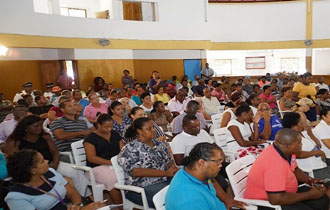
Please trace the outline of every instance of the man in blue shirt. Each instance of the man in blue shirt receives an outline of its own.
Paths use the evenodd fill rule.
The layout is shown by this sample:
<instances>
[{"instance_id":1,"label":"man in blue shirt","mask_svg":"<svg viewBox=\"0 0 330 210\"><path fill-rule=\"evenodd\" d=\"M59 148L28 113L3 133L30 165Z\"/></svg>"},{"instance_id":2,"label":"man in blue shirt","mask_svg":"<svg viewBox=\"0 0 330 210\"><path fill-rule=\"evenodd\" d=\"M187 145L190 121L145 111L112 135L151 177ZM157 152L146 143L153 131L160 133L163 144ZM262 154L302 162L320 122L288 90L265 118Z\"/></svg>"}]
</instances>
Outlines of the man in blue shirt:
<instances>
[{"instance_id":1,"label":"man in blue shirt","mask_svg":"<svg viewBox=\"0 0 330 210\"><path fill-rule=\"evenodd\" d=\"M167 210L226 210L226 207L224 203L218 199L217 195L218 191L218 186L213 186L213 178L217 175L221 168L224 159L224 155L221 149L217 145L208 143L198 143L191 151L188 156L183 159L182 162L185 167L179 171L177 173L172 180L165 199L165 206ZM242 202L231 202L225 201L230 206L236 206L244 208Z\"/></svg>"},{"instance_id":2,"label":"man in blue shirt","mask_svg":"<svg viewBox=\"0 0 330 210\"><path fill-rule=\"evenodd\" d=\"M277 133L277 132L283 128L281 121L276 115L271 115L271 111L270 107L268 103L261 103L260 105L259 103L257 114L255 115L260 115L261 118L258 124L259 130L259 134L260 138L267 140L274 140Z\"/></svg>"}]
</instances>

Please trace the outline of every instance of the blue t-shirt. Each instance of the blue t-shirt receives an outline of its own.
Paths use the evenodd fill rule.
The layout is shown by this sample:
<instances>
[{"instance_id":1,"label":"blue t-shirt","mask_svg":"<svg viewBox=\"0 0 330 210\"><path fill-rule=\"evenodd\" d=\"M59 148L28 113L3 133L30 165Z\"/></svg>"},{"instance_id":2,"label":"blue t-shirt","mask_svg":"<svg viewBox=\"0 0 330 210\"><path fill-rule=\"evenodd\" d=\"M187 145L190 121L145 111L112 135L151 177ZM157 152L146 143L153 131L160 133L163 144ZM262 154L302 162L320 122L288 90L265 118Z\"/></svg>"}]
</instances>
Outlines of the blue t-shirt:
<instances>
[{"instance_id":1,"label":"blue t-shirt","mask_svg":"<svg viewBox=\"0 0 330 210\"><path fill-rule=\"evenodd\" d=\"M37 190L21 184L16 184L10 191L6 196L5 200L8 205L10 209L17 210L33 210L37 209L39 210L60 209L66 209L57 198L47 194L45 194ZM53 185L53 189L46 183L42 184L39 188L45 190L45 191L56 195L54 187L64 200L66 194L66 190L65 186L67 182L63 177L63 176L58 173L53 169L49 167L49 171L44 175L47 180Z\"/></svg>"},{"instance_id":2,"label":"blue t-shirt","mask_svg":"<svg viewBox=\"0 0 330 210\"><path fill-rule=\"evenodd\" d=\"M269 139L266 140L274 140L275 138L275 136L279 130L281 130L283 127L281 123L281 121L276 115L272 115L270 119L271 129L271 135ZM263 118L259 121L258 125L259 131L259 135L263 132L264 126L264 118Z\"/></svg>"},{"instance_id":3,"label":"blue t-shirt","mask_svg":"<svg viewBox=\"0 0 330 210\"><path fill-rule=\"evenodd\" d=\"M176 174L172 180L165 199L165 204L166 210L226 210L225 206L216 196L216 192L210 179L207 184L204 183L194 177L188 173L184 169L180 169Z\"/></svg>"},{"instance_id":4,"label":"blue t-shirt","mask_svg":"<svg viewBox=\"0 0 330 210\"><path fill-rule=\"evenodd\" d=\"M0 180L2 180L8 177L7 169L6 164L6 159L3 153L2 154L0 150Z\"/></svg>"},{"instance_id":5,"label":"blue t-shirt","mask_svg":"<svg viewBox=\"0 0 330 210\"><path fill-rule=\"evenodd\" d=\"M139 96L131 96L131 98L137 105L141 105L142 103L142 102Z\"/></svg>"},{"instance_id":6,"label":"blue t-shirt","mask_svg":"<svg viewBox=\"0 0 330 210\"><path fill-rule=\"evenodd\" d=\"M87 105L89 105L89 101L85 99L81 99L79 102L80 105L82 105L82 111L80 116L83 116L84 110Z\"/></svg>"}]
</instances>

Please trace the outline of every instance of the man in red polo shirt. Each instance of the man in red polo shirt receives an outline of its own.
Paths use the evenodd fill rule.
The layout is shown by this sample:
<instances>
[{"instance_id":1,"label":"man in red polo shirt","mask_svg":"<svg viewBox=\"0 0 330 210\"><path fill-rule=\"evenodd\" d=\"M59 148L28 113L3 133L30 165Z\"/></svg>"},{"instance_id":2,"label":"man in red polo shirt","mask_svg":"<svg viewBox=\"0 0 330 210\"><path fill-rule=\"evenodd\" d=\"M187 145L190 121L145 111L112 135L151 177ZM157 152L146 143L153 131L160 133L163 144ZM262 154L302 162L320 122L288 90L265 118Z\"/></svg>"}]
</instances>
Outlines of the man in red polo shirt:
<instances>
[{"instance_id":1,"label":"man in red polo shirt","mask_svg":"<svg viewBox=\"0 0 330 210\"><path fill-rule=\"evenodd\" d=\"M327 190L324 186L311 188L306 186L298 188L298 182L307 183L311 185L320 181L312 178L307 175L301 170L297 166L295 158L295 154L300 153L302 145L301 140L301 135L294 130L285 128L279 131L275 137L275 142L264 151L254 163L248 175L245 194L245 198L252 199L268 200L272 205L281 205L282 210L291 210L295 209L304 210L328 210L329 204L329 196L330 189Z\"/></svg>"}]
</instances>

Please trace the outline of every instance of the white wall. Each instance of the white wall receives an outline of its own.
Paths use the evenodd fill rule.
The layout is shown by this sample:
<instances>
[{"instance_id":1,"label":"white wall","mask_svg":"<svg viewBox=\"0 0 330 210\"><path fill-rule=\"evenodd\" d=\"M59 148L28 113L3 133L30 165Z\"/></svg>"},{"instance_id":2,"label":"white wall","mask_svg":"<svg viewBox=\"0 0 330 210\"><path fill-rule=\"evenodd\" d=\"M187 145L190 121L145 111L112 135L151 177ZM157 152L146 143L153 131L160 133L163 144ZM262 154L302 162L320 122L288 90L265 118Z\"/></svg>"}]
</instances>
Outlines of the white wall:
<instances>
[{"instance_id":1,"label":"white wall","mask_svg":"<svg viewBox=\"0 0 330 210\"><path fill-rule=\"evenodd\" d=\"M133 50L101 50L83 49L76 49L74 50L75 54L75 59L80 59L78 60L85 59L133 59Z\"/></svg>"},{"instance_id":2,"label":"white wall","mask_svg":"<svg viewBox=\"0 0 330 210\"><path fill-rule=\"evenodd\" d=\"M133 54L134 59L197 59L206 58L205 53L205 51L197 50L135 50L134 49Z\"/></svg>"},{"instance_id":3,"label":"white wall","mask_svg":"<svg viewBox=\"0 0 330 210\"><path fill-rule=\"evenodd\" d=\"M9 48L6 56L0 56L0 60L58 60L58 51L55 49L49 49L31 48Z\"/></svg>"},{"instance_id":4,"label":"white wall","mask_svg":"<svg viewBox=\"0 0 330 210\"><path fill-rule=\"evenodd\" d=\"M330 49L328 48L324 48L326 49L313 49L312 62L312 74L319 75L330 75Z\"/></svg>"}]
</instances>

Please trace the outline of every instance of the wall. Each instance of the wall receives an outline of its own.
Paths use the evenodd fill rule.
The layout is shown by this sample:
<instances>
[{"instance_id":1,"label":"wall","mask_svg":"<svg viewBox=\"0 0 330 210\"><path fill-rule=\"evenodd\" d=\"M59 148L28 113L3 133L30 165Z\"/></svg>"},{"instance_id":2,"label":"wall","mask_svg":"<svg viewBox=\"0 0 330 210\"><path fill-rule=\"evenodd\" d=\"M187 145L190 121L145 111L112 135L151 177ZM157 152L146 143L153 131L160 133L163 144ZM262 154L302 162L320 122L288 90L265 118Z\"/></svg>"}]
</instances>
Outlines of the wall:
<instances>
[{"instance_id":1,"label":"wall","mask_svg":"<svg viewBox=\"0 0 330 210\"><path fill-rule=\"evenodd\" d=\"M0 79L0 92L3 92L8 99L12 100L14 96L17 92L21 91L22 89L21 85L27 82L33 82L33 89L43 89L41 82L41 75L39 67L39 61L30 60L32 61L0 61L1 76Z\"/></svg>"},{"instance_id":2,"label":"wall","mask_svg":"<svg viewBox=\"0 0 330 210\"><path fill-rule=\"evenodd\" d=\"M312 62L312 73L316 75L330 75L330 49L313 49Z\"/></svg>"}]
</instances>

